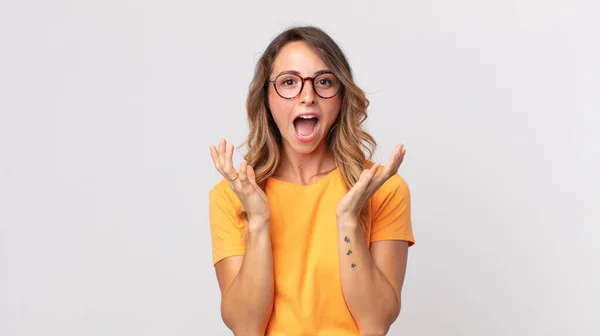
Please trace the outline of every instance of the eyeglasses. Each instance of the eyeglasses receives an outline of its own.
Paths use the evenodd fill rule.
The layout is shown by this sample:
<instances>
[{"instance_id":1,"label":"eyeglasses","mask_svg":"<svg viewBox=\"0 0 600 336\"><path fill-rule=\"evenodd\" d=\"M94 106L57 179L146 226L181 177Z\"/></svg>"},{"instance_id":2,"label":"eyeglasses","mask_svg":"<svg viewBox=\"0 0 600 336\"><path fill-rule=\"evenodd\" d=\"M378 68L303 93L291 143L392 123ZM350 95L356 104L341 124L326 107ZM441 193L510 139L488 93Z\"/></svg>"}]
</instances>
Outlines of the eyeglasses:
<instances>
[{"instance_id":1,"label":"eyeglasses","mask_svg":"<svg viewBox=\"0 0 600 336\"><path fill-rule=\"evenodd\" d=\"M325 72L313 77L302 77L296 74L284 73L279 75L275 78L269 78L268 81L274 84L275 91L284 99L292 99L297 97L302 91L306 80L311 80L312 86L315 93L321 98L328 99L335 97L341 91L341 84L335 75L331 72Z\"/></svg>"}]
</instances>

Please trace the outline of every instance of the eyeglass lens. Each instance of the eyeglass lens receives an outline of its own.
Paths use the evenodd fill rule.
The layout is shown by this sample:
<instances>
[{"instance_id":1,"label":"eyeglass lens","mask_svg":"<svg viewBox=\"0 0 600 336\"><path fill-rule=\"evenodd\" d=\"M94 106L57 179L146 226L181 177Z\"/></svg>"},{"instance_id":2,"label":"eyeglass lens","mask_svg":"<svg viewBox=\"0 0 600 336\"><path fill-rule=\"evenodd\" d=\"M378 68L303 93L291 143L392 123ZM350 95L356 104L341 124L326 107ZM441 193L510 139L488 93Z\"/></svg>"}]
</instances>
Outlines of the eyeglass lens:
<instances>
[{"instance_id":1,"label":"eyeglass lens","mask_svg":"<svg viewBox=\"0 0 600 336\"><path fill-rule=\"evenodd\" d=\"M293 74L285 74L278 76L275 82L275 87L278 93L285 98L292 98L299 94L302 87L302 79L300 76ZM326 73L318 76L314 79L313 84L314 89L318 95L324 98L330 98L336 95L340 88L340 84L336 76L330 73Z\"/></svg>"}]
</instances>

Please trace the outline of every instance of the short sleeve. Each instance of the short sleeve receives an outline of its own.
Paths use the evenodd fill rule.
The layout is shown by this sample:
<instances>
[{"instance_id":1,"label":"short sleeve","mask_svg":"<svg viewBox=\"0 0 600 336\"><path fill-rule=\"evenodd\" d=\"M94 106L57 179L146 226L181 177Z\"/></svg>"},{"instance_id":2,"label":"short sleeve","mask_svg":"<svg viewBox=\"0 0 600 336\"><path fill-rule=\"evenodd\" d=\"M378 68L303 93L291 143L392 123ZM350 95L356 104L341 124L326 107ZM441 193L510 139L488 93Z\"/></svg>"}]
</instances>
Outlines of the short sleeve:
<instances>
[{"instance_id":1,"label":"short sleeve","mask_svg":"<svg viewBox=\"0 0 600 336\"><path fill-rule=\"evenodd\" d=\"M240 205L239 201L233 192L227 192L228 185L220 183L209 192L209 216L211 236L213 261L213 265L227 257L238 255L243 255L246 247L245 242L242 238L245 224L241 218L237 215Z\"/></svg>"},{"instance_id":2,"label":"short sleeve","mask_svg":"<svg viewBox=\"0 0 600 336\"><path fill-rule=\"evenodd\" d=\"M371 200L371 205L372 221L370 233L370 242L385 240L407 240L410 246L414 245L415 241L413 233L411 215L411 202L410 191L406 182L399 174L395 174L382 185L378 191L376 191Z\"/></svg>"}]
</instances>

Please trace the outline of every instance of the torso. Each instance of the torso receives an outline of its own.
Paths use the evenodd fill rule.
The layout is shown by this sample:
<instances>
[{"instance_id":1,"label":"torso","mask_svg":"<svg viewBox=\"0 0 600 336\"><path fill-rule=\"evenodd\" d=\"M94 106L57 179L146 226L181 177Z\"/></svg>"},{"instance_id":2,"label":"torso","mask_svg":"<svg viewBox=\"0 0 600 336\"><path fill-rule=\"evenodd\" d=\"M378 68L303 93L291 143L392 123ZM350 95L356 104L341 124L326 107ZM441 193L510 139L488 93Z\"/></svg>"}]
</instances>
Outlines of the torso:
<instances>
[{"instance_id":1,"label":"torso","mask_svg":"<svg viewBox=\"0 0 600 336\"><path fill-rule=\"evenodd\" d=\"M338 240L335 213L337 203L347 191L338 169L334 169L316 182L306 186L302 186L272 178L267 181L266 192L272 208L271 221L271 240L274 263L275 289L274 310L267 331L267 335L358 335L358 331L351 315L346 306L342 291L339 267Z\"/></svg>"}]
</instances>

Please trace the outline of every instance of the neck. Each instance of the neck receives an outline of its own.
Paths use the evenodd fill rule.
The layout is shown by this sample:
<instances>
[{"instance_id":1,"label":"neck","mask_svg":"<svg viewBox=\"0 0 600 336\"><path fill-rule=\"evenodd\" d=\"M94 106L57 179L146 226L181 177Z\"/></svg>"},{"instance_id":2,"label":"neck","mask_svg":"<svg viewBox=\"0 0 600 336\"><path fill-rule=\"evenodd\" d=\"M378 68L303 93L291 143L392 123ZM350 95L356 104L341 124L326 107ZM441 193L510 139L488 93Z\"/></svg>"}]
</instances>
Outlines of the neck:
<instances>
[{"instance_id":1,"label":"neck","mask_svg":"<svg viewBox=\"0 0 600 336\"><path fill-rule=\"evenodd\" d=\"M284 143L282 161L275 174L280 179L297 184L304 185L310 184L324 176L332 170L336 168L336 163L333 156L326 143L322 142L314 152L304 154L295 152L288 146Z\"/></svg>"}]
</instances>

